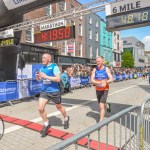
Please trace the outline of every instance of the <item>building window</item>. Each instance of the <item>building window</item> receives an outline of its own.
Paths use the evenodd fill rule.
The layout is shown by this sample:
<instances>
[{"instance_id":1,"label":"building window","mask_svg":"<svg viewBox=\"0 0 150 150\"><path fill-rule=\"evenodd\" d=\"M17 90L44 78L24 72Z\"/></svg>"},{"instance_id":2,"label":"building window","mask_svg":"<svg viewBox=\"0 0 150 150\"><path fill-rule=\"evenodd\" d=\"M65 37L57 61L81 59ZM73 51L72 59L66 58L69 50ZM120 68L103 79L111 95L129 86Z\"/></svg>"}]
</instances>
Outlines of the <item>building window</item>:
<instances>
[{"instance_id":1,"label":"building window","mask_svg":"<svg viewBox=\"0 0 150 150\"><path fill-rule=\"evenodd\" d=\"M89 17L89 24L92 24L92 19L93 18Z\"/></svg>"},{"instance_id":2,"label":"building window","mask_svg":"<svg viewBox=\"0 0 150 150\"><path fill-rule=\"evenodd\" d=\"M47 5L49 6L45 6L45 15L48 16L52 14L52 5Z\"/></svg>"},{"instance_id":3,"label":"building window","mask_svg":"<svg viewBox=\"0 0 150 150\"><path fill-rule=\"evenodd\" d=\"M119 40L119 34L117 34L117 40Z\"/></svg>"},{"instance_id":4,"label":"building window","mask_svg":"<svg viewBox=\"0 0 150 150\"><path fill-rule=\"evenodd\" d=\"M75 25L75 23L72 19L71 21L71 25Z\"/></svg>"},{"instance_id":5,"label":"building window","mask_svg":"<svg viewBox=\"0 0 150 150\"><path fill-rule=\"evenodd\" d=\"M103 37L103 45L106 46L106 39L107 38Z\"/></svg>"},{"instance_id":6,"label":"building window","mask_svg":"<svg viewBox=\"0 0 150 150\"><path fill-rule=\"evenodd\" d=\"M107 28L103 27L103 34L106 34L106 29Z\"/></svg>"},{"instance_id":7,"label":"building window","mask_svg":"<svg viewBox=\"0 0 150 150\"><path fill-rule=\"evenodd\" d=\"M92 39L92 31L93 30L89 29L89 39Z\"/></svg>"},{"instance_id":8,"label":"building window","mask_svg":"<svg viewBox=\"0 0 150 150\"><path fill-rule=\"evenodd\" d=\"M97 20L96 22L96 27L98 28L99 27L98 22Z\"/></svg>"},{"instance_id":9,"label":"building window","mask_svg":"<svg viewBox=\"0 0 150 150\"><path fill-rule=\"evenodd\" d=\"M108 37L108 46L110 49L110 39Z\"/></svg>"},{"instance_id":10,"label":"building window","mask_svg":"<svg viewBox=\"0 0 150 150\"><path fill-rule=\"evenodd\" d=\"M66 55L67 43L67 41L65 40L63 41L62 42L62 49L61 54Z\"/></svg>"},{"instance_id":11,"label":"building window","mask_svg":"<svg viewBox=\"0 0 150 150\"><path fill-rule=\"evenodd\" d=\"M96 48L96 57L98 57L98 48Z\"/></svg>"},{"instance_id":12,"label":"building window","mask_svg":"<svg viewBox=\"0 0 150 150\"><path fill-rule=\"evenodd\" d=\"M66 2L62 1L58 3L59 5L60 12L61 11L65 11L66 9Z\"/></svg>"},{"instance_id":13,"label":"building window","mask_svg":"<svg viewBox=\"0 0 150 150\"><path fill-rule=\"evenodd\" d=\"M83 25L79 24L79 35L82 36L82 26Z\"/></svg>"},{"instance_id":14,"label":"building window","mask_svg":"<svg viewBox=\"0 0 150 150\"><path fill-rule=\"evenodd\" d=\"M98 32L95 33L96 37L96 40L94 40L98 42Z\"/></svg>"},{"instance_id":15,"label":"building window","mask_svg":"<svg viewBox=\"0 0 150 150\"><path fill-rule=\"evenodd\" d=\"M80 16L79 19L82 20L83 20L83 16Z\"/></svg>"},{"instance_id":16,"label":"building window","mask_svg":"<svg viewBox=\"0 0 150 150\"><path fill-rule=\"evenodd\" d=\"M114 53L114 61L116 61L116 53Z\"/></svg>"},{"instance_id":17,"label":"building window","mask_svg":"<svg viewBox=\"0 0 150 150\"><path fill-rule=\"evenodd\" d=\"M27 30L26 31L26 42L28 42L33 43L34 41L34 35L33 37L34 30L33 32L34 28L32 28Z\"/></svg>"},{"instance_id":18,"label":"building window","mask_svg":"<svg viewBox=\"0 0 150 150\"><path fill-rule=\"evenodd\" d=\"M79 56L82 57L82 45L83 44L79 43Z\"/></svg>"},{"instance_id":19,"label":"building window","mask_svg":"<svg viewBox=\"0 0 150 150\"><path fill-rule=\"evenodd\" d=\"M93 57L92 52L92 46L89 46L89 57L92 58Z\"/></svg>"},{"instance_id":20,"label":"building window","mask_svg":"<svg viewBox=\"0 0 150 150\"><path fill-rule=\"evenodd\" d=\"M119 42L117 42L117 49L119 52Z\"/></svg>"}]
</instances>

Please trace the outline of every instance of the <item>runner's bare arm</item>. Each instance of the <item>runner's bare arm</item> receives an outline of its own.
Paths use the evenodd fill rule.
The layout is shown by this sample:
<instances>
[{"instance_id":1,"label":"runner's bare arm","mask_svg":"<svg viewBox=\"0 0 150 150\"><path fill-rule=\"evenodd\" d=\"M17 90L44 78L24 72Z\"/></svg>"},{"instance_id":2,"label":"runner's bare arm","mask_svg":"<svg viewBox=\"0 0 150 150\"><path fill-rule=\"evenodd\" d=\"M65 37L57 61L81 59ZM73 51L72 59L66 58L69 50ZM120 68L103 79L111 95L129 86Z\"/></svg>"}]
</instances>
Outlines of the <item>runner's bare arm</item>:
<instances>
[{"instance_id":1,"label":"runner's bare arm","mask_svg":"<svg viewBox=\"0 0 150 150\"><path fill-rule=\"evenodd\" d=\"M108 76L109 80L107 80L107 83L109 83L113 82L113 77L109 68L107 66L106 68L106 72Z\"/></svg>"},{"instance_id":2,"label":"runner's bare arm","mask_svg":"<svg viewBox=\"0 0 150 150\"><path fill-rule=\"evenodd\" d=\"M60 74L55 75L54 77L50 76L48 76L44 73L40 73L40 77L45 79L50 80L56 82L60 82Z\"/></svg>"}]
</instances>

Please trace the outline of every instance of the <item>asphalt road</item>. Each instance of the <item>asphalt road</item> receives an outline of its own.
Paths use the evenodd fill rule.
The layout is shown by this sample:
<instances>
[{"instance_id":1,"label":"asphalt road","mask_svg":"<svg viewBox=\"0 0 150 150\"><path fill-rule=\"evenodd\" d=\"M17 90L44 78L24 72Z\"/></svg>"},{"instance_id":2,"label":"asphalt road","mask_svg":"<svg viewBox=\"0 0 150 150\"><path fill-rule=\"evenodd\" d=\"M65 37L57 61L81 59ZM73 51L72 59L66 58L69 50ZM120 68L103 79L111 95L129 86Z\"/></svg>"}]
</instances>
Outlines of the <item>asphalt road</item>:
<instances>
[{"instance_id":1,"label":"asphalt road","mask_svg":"<svg viewBox=\"0 0 150 150\"><path fill-rule=\"evenodd\" d=\"M94 87L80 89L72 91L74 92L72 93L61 96L63 97L62 103L66 108L67 112L70 117L70 128L66 130L63 129L63 118L60 114L56 109L54 104L51 102L47 104L46 108L48 115L50 121L53 128L70 133L75 134L95 124L99 121L99 109L97 101ZM108 102L110 102L112 107L112 112L105 117L108 118L113 115L133 105L137 106L141 105L145 98L150 97L150 85L148 84L148 80L136 79L131 80L123 81L117 83L113 83L110 85L110 89L108 98ZM44 137L46 138L41 138L39 132L34 131L14 124L5 122L5 134L2 140L0 140L0 149L5 150L9 149L13 150L43 150L61 141L62 140L49 136ZM32 99L27 99L13 102L13 107L8 104L0 104L0 114L18 118L21 119L28 120L32 121L36 123L42 124L41 118L39 116L38 109L37 111L38 100ZM109 142L113 145L113 138L110 138ZM91 137L96 139L96 134ZM111 137L111 132L110 135Z\"/></svg>"}]
</instances>

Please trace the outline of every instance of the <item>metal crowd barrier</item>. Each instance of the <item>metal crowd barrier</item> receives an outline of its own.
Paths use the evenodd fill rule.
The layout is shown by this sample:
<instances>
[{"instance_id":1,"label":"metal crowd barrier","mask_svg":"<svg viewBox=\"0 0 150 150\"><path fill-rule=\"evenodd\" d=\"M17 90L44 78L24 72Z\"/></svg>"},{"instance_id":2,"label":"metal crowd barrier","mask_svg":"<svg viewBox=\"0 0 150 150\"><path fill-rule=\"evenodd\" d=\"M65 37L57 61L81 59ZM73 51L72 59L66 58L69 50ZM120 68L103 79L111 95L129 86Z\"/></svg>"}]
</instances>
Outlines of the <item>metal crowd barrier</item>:
<instances>
[{"instance_id":1,"label":"metal crowd barrier","mask_svg":"<svg viewBox=\"0 0 150 150\"><path fill-rule=\"evenodd\" d=\"M147 98L143 103L141 107L141 111L140 126L140 131L138 137L140 142L139 143L140 150L146 149L149 150L150 148L150 98Z\"/></svg>"},{"instance_id":2,"label":"metal crowd barrier","mask_svg":"<svg viewBox=\"0 0 150 150\"><path fill-rule=\"evenodd\" d=\"M90 147L92 138L95 138L92 140L96 140L98 141L97 150L104 150L101 143L106 143L106 150L108 150L110 146L114 148L114 150L122 150L122 148L127 149L127 145L132 146L136 150L137 150L136 136L137 130L137 113L138 115L140 109L139 108L138 106L132 106L114 115L109 118L82 131L66 140L59 143L47 149L48 150L62 150L66 148L73 150L73 149L77 150L81 148L78 144L78 141L86 137L88 140L88 142L86 146L85 146L88 150L92 149ZM130 142L134 141L133 142L133 143Z\"/></svg>"},{"instance_id":3,"label":"metal crowd barrier","mask_svg":"<svg viewBox=\"0 0 150 150\"><path fill-rule=\"evenodd\" d=\"M30 98L32 97L35 98L35 94L36 95L40 93L42 89L41 90L42 86L42 82L40 82L34 79L20 79L16 80L9 80L5 82L0 82L0 102L8 102L13 106L11 102L11 101L23 99Z\"/></svg>"},{"instance_id":4,"label":"metal crowd barrier","mask_svg":"<svg viewBox=\"0 0 150 150\"><path fill-rule=\"evenodd\" d=\"M98 141L97 150L107 150L111 149L118 150L149 150L150 148L150 97L143 102L142 107L138 106L132 106L108 118L103 121L88 128L69 138L47 149L48 150L62 150L66 148L69 149L73 150L73 149L77 150L81 148L81 147L78 141L84 139L82 138L87 138L88 140L87 144L84 147L89 150L90 150L91 142L92 140L96 140Z\"/></svg>"}]
</instances>

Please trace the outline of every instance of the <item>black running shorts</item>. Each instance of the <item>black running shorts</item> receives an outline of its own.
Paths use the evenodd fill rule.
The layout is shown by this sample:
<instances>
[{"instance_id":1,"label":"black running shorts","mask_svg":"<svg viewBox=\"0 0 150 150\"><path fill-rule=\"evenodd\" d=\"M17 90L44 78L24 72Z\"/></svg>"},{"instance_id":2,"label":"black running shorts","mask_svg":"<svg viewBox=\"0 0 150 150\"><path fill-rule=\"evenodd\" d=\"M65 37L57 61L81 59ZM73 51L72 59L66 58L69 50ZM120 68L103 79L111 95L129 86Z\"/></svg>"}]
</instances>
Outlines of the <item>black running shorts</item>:
<instances>
[{"instance_id":1,"label":"black running shorts","mask_svg":"<svg viewBox=\"0 0 150 150\"><path fill-rule=\"evenodd\" d=\"M106 103L107 98L108 94L108 90L102 91L97 91L96 89L96 92L98 103Z\"/></svg>"},{"instance_id":2,"label":"black running shorts","mask_svg":"<svg viewBox=\"0 0 150 150\"><path fill-rule=\"evenodd\" d=\"M41 98L47 99L48 101L52 100L55 104L60 104L61 102L61 96L60 92L54 92L50 93L46 92L41 92L40 97Z\"/></svg>"}]
</instances>

